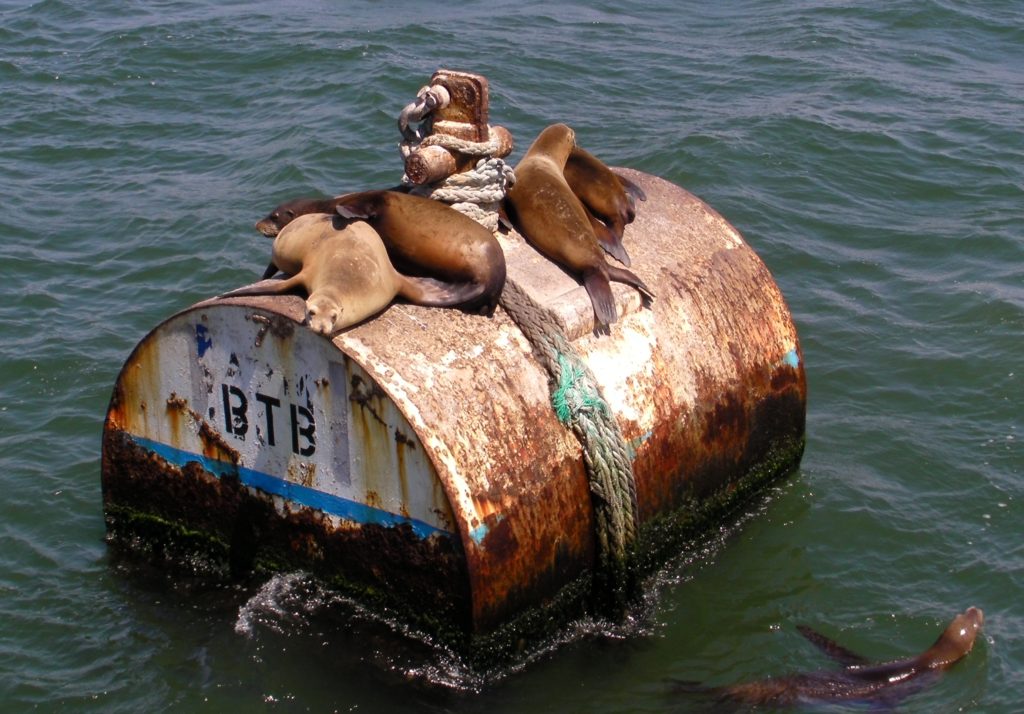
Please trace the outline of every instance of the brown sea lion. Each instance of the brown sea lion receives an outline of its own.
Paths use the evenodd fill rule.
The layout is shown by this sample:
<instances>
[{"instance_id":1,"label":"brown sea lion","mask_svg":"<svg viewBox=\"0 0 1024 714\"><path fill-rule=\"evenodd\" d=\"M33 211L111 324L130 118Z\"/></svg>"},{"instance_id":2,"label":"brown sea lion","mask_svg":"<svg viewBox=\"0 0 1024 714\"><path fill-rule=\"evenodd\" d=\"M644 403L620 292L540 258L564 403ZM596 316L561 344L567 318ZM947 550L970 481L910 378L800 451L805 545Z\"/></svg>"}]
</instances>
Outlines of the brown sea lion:
<instances>
[{"instance_id":1,"label":"brown sea lion","mask_svg":"<svg viewBox=\"0 0 1024 714\"><path fill-rule=\"evenodd\" d=\"M572 274L581 277L593 305L597 332L608 332L610 324L617 319L617 311L608 280L613 280L634 286L644 295L646 305L654 296L641 279L628 270L607 264L595 236L587 211L566 182L563 172L575 141L573 129L563 124L555 124L542 131L515 169L516 180L505 198L505 210L513 225L537 250Z\"/></svg>"},{"instance_id":2,"label":"brown sea lion","mask_svg":"<svg viewBox=\"0 0 1024 714\"><path fill-rule=\"evenodd\" d=\"M336 196L332 198L310 198L306 197L294 199L281 203L273 209L263 218L255 224L255 228L264 235L272 238L291 221L299 216L314 213L334 214L339 200L344 196ZM403 193L407 193L408 189L404 186L399 185L386 190Z\"/></svg>"},{"instance_id":3,"label":"brown sea lion","mask_svg":"<svg viewBox=\"0 0 1024 714\"><path fill-rule=\"evenodd\" d=\"M293 275L282 280L267 280L226 293L220 297L287 293L300 290L306 293L306 322L315 331L327 335L357 323L383 310L398 295L415 304L430 306L455 306L459 300L435 281L401 275L393 267L379 234L367 223L342 219L338 216L318 213L301 216L281 230L274 242L274 262Z\"/></svg>"},{"instance_id":4,"label":"brown sea lion","mask_svg":"<svg viewBox=\"0 0 1024 714\"><path fill-rule=\"evenodd\" d=\"M404 272L417 275L423 285L433 284L436 289L447 291L452 303L470 309L482 307L485 314L492 315L504 285L506 268L503 251L491 232L473 220L444 204L407 193L401 187L347 194L327 199L298 199L281 204L255 225L265 236L275 236L300 215L329 213L349 219L364 219L378 230L395 265ZM289 271L273 259L262 277L269 278L278 270Z\"/></svg>"},{"instance_id":5,"label":"brown sea lion","mask_svg":"<svg viewBox=\"0 0 1024 714\"><path fill-rule=\"evenodd\" d=\"M265 236L273 238L283 228L296 218L303 215L319 213L331 214L335 212L337 196L333 198L300 198L287 201L277 206L266 216L255 224L256 229Z\"/></svg>"},{"instance_id":6,"label":"brown sea lion","mask_svg":"<svg viewBox=\"0 0 1024 714\"><path fill-rule=\"evenodd\" d=\"M603 249L628 267L631 262L622 244L624 227L636 218L636 200L646 200L646 195L639 186L614 172L598 159L577 145L570 151L563 173L567 183L591 215L595 236Z\"/></svg>"},{"instance_id":7,"label":"brown sea lion","mask_svg":"<svg viewBox=\"0 0 1024 714\"><path fill-rule=\"evenodd\" d=\"M790 706L804 703L857 700L880 704L893 705L929 683L971 651L984 620L983 612L979 608L971 607L953 619L933 645L916 657L880 664L871 664L863 658L807 627L800 627L801 633L828 655L844 666L839 670L789 675L755 682L705 690L716 694L719 698L754 705L775 705Z\"/></svg>"},{"instance_id":8,"label":"brown sea lion","mask_svg":"<svg viewBox=\"0 0 1024 714\"><path fill-rule=\"evenodd\" d=\"M484 313L491 316L499 300L506 278L506 265L503 250L492 233L474 220L445 204L427 198L399 192L376 190L338 196L336 211L342 218L365 220L378 231L394 263L403 270L421 275L421 279L444 287L453 298L466 307L482 307Z\"/></svg>"}]
</instances>

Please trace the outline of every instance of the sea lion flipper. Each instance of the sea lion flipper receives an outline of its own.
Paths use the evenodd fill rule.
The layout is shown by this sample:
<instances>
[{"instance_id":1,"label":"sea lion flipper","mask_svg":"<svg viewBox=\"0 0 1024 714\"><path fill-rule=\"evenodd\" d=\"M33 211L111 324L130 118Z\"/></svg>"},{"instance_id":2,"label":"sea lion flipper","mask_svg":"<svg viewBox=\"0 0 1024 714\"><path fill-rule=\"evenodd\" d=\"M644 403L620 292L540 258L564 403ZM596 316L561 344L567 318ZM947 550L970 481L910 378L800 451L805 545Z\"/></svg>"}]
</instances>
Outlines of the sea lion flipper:
<instances>
[{"instance_id":1,"label":"sea lion flipper","mask_svg":"<svg viewBox=\"0 0 1024 714\"><path fill-rule=\"evenodd\" d=\"M398 294L414 304L430 307L452 307L472 302L480 298L485 293L484 285L473 283L453 283L427 277L412 277L400 275L401 280L399 284Z\"/></svg>"},{"instance_id":2,"label":"sea lion flipper","mask_svg":"<svg viewBox=\"0 0 1024 714\"><path fill-rule=\"evenodd\" d=\"M370 217L368 213L360 210L355 206L343 203L339 203L336 208L337 214L346 219L351 220L358 219L362 220Z\"/></svg>"},{"instance_id":3,"label":"sea lion flipper","mask_svg":"<svg viewBox=\"0 0 1024 714\"><path fill-rule=\"evenodd\" d=\"M637 184L631 180L616 172L614 172L627 195L635 200L646 201L647 197L645 191Z\"/></svg>"},{"instance_id":4,"label":"sea lion flipper","mask_svg":"<svg viewBox=\"0 0 1024 714\"><path fill-rule=\"evenodd\" d=\"M649 307L651 301L655 298L654 294L641 279L629 270L615 266L607 265L607 272L609 279L631 285L641 292L645 306Z\"/></svg>"},{"instance_id":5,"label":"sea lion flipper","mask_svg":"<svg viewBox=\"0 0 1024 714\"><path fill-rule=\"evenodd\" d=\"M262 276L262 279L265 280L274 276L278 272L278 268L272 259Z\"/></svg>"},{"instance_id":6,"label":"sea lion flipper","mask_svg":"<svg viewBox=\"0 0 1024 714\"><path fill-rule=\"evenodd\" d=\"M798 631L809 641L825 654L834 660L844 665L862 665L868 663L867 659L842 646L809 626L801 624L797 626Z\"/></svg>"},{"instance_id":7,"label":"sea lion flipper","mask_svg":"<svg viewBox=\"0 0 1024 714\"><path fill-rule=\"evenodd\" d=\"M591 225L593 229L595 237L600 247L607 253L627 267L631 265L630 259L621 241L621 236L617 234L611 227L605 224L592 215L590 215Z\"/></svg>"},{"instance_id":8,"label":"sea lion flipper","mask_svg":"<svg viewBox=\"0 0 1024 714\"><path fill-rule=\"evenodd\" d=\"M288 293L304 285L303 276L300 274L283 279L265 279L253 284L227 292L218 296L218 299L222 298L257 295L276 295Z\"/></svg>"},{"instance_id":9,"label":"sea lion flipper","mask_svg":"<svg viewBox=\"0 0 1024 714\"><path fill-rule=\"evenodd\" d=\"M595 331L608 333L610 324L617 320L617 311L616 306L607 275L597 270L590 270L583 277L584 286L591 300L595 315Z\"/></svg>"}]
</instances>

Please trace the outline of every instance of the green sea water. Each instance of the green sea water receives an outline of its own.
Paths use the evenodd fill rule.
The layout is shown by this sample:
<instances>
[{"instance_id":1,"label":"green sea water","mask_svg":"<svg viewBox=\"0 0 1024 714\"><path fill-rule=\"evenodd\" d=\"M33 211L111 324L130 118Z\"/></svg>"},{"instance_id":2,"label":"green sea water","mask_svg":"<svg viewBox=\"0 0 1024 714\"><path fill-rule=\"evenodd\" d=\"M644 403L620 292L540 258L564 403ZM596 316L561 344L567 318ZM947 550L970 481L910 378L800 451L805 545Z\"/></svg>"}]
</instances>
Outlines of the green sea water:
<instances>
[{"instance_id":1,"label":"green sea water","mask_svg":"<svg viewBox=\"0 0 1024 714\"><path fill-rule=\"evenodd\" d=\"M707 700L669 691L670 678L723 684L827 665L794 628L804 622L879 661L925 649L954 614L973 604L986 610L985 632L974 651L936 684L904 701L901 711L1024 712L1024 58L1024 4L1018 1L766 2L467 3L462 7L393 2L0 2L0 594L0 711L622 712L707 711ZM773 272L798 324L809 382L808 442L800 470L695 546L648 585L646 598L624 625L579 622L537 657L502 672L479 674L425 643L408 640L293 573L262 583L215 585L186 581L117 561L104 544L99 465L101 424L117 372L134 345L160 320L195 301L249 281L265 267L267 246L251 224L282 199L393 184L401 173L395 117L439 66L478 72L491 81L491 118L518 138L514 161L541 128L558 120L574 126L580 143L607 162L659 175L699 195L736 226Z\"/></svg>"}]
</instances>

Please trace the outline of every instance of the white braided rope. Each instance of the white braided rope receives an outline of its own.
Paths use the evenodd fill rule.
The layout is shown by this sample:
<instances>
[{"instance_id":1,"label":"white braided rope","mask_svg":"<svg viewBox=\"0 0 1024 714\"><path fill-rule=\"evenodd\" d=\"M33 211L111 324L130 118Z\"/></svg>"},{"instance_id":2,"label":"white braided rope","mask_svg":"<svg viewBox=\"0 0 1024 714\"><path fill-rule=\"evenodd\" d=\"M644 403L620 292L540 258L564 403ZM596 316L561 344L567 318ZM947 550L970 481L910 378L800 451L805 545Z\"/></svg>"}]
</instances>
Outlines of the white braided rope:
<instances>
[{"instance_id":1,"label":"white braided rope","mask_svg":"<svg viewBox=\"0 0 1024 714\"><path fill-rule=\"evenodd\" d=\"M512 167L499 158L479 159L473 170L455 174L442 181L431 185L415 185L403 175L402 184L410 187L410 193L427 197L450 204L453 208L472 218L493 232L497 230L500 202L515 179Z\"/></svg>"},{"instance_id":2,"label":"white braided rope","mask_svg":"<svg viewBox=\"0 0 1024 714\"><path fill-rule=\"evenodd\" d=\"M489 128L490 141L484 142L475 142L444 134L431 134L418 143L405 141L401 142L399 149L404 162L410 154L421 148L429 146L440 146L451 151L474 156L491 156L498 151L500 145L496 133Z\"/></svg>"}]
</instances>

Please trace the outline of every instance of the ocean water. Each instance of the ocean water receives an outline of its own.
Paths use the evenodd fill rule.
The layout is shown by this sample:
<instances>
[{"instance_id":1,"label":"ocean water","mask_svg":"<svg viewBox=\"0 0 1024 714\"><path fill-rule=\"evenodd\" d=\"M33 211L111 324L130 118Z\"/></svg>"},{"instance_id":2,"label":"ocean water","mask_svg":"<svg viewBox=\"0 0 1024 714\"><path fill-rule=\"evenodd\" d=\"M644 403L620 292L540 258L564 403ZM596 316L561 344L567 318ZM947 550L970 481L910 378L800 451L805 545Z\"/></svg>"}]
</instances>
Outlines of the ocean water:
<instances>
[{"instance_id":1,"label":"ocean water","mask_svg":"<svg viewBox=\"0 0 1024 714\"><path fill-rule=\"evenodd\" d=\"M805 622L879 661L927 648L953 614L977 604L987 615L984 636L966 659L902 707L913 712L1024 711L1024 135L1024 5L1019 2L733 2L471 2L458 9L402 2L0 2L0 516L0 711L705 712L700 695L670 693L671 678L723 685L826 664L794 627ZM188 582L117 561L104 543L99 470L101 424L116 374L133 346L162 318L203 298L248 281L265 266L267 245L251 224L282 199L392 184L401 173L394 119L438 67L476 71L490 80L492 119L517 137L516 159L541 128L558 120L574 126L581 144L608 162L662 176L699 195L732 222L769 266L788 301L802 339L809 384L808 445L800 470L666 568L624 625L580 622L538 656L502 672L476 673L426 643L408 640L294 573L249 586Z\"/></svg>"}]
</instances>

